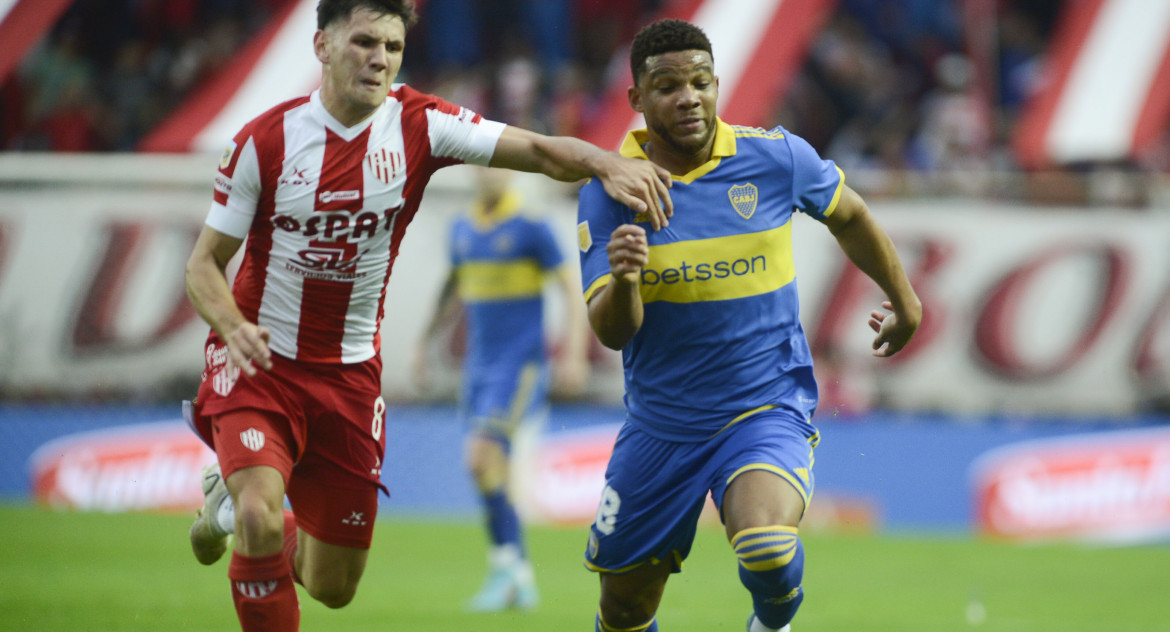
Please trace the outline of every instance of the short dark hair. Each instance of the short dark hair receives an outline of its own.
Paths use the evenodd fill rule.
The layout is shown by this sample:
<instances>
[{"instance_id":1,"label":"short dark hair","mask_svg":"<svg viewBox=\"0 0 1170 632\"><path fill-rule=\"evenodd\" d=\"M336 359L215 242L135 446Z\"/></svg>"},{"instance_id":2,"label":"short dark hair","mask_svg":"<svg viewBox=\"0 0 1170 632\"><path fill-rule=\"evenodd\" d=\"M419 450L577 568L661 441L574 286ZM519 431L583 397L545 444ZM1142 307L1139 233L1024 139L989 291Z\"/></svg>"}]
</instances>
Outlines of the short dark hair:
<instances>
[{"instance_id":1,"label":"short dark hair","mask_svg":"<svg viewBox=\"0 0 1170 632\"><path fill-rule=\"evenodd\" d=\"M407 29L417 23L418 17L412 0L320 0L317 6L317 28L322 30L337 20L347 19L355 9L362 8L368 9L379 13L397 16L402 20Z\"/></svg>"},{"instance_id":2,"label":"short dark hair","mask_svg":"<svg viewBox=\"0 0 1170 632\"><path fill-rule=\"evenodd\" d=\"M646 58L670 52L693 50L701 50L713 55L712 47L709 39L699 27L680 19L664 19L646 25L636 35L630 48L630 67L636 85L645 71Z\"/></svg>"}]
</instances>

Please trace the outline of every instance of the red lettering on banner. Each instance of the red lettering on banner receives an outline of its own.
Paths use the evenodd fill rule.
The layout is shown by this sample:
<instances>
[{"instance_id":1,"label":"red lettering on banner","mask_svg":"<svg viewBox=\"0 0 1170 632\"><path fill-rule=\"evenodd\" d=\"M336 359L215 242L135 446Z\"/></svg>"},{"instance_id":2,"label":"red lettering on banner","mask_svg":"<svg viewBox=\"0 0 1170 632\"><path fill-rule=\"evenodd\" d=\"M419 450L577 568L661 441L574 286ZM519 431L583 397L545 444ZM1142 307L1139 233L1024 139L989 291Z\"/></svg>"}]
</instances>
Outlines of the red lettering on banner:
<instances>
[{"instance_id":1,"label":"red lettering on banner","mask_svg":"<svg viewBox=\"0 0 1170 632\"><path fill-rule=\"evenodd\" d=\"M1147 387L1149 398L1164 398L1170 402L1170 286L1165 291L1137 340L1135 346L1133 365L1134 372L1139 380Z\"/></svg>"},{"instance_id":2,"label":"red lettering on banner","mask_svg":"<svg viewBox=\"0 0 1170 632\"><path fill-rule=\"evenodd\" d=\"M110 347L117 347L124 350L137 350L154 346L181 329L197 316L182 288L176 286L172 297L158 296L158 302L164 304L169 300L171 305L154 328L144 332L133 332L133 339L121 330L120 321L126 290L134 286L134 274L138 272L143 250L157 228L143 223L112 223L107 230L108 236L107 248L77 312L72 337L74 348L85 351ZM185 228L182 232L188 236L187 244L192 247L199 233L195 230ZM189 247L182 250L188 253Z\"/></svg>"},{"instance_id":3,"label":"red lettering on banner","mask_svg":"<svg viewBox=\"0 0 1170 632\"><path fill-rule=\"evenodd\" d=\"M1026 539L1064 537L1126 540L1170 535L1170 431L1159 429L1151 431L1129 431L1080 435L1074 438L1029 442L995 450L979 460L974 468L976 522L981 531L999 536Z\"/></svg>"},{"instance_id":4,"label":"red lettering on banner","mask_svg":"<svg viewBox=\"0 0 1170 632\"><path fill-rule=\"evenodd\" d=\"M1109 245L1087 244L1078 246L1068 245L1054 247L1011 271L994 286L977 319L975 330L975 348L994 370L1014 378L1039 379L1050 377L1070 369L1090 350L1117 312L1130 278L1129 263L1125 253ZM1105 271L1096 283L1097 297L1083 330L1060 355L1046 364L1026 361L1019 353L1019 340L1013 336L1018 330L1021 302L1031 290L1035 279L1042 270L1063 260L1086 255L1093 257ZM1087 286L1093 284L1093 280L1086 279Z\"/></svg>"},{"instance_id":5,"label":"red lettering on banner","mask_svg":"<svg viewBox=\"0 0 1170 632\"><path fill-rule=\"evenodd\" d=\"M815 354L829 348L840 348L847 331L866 321L864 316L877 307L882 299L880 291L860 269L845 260L832 286L819 317L814 320L817 324L810 341L810 345ZM914 261L907 273L923 305L924 318L911 343L895 356L888 358L888 362L903 363L928 347L942 331L947 316L942 302L934 300L929 289L934 277L952 257L954 249L950 244L934 239L925 238L908 245L901 239L899 249L905 257L904 262ZM865 304L872 300L874 305Z\"/></svg>"},{"instance_id":6,"label":"red lettering on banner","mask_svg":"<svg viewBox=\"0 0 1170 632\"><path fill-rule=\"evenodd\" d=\"M33 496L39 502L56 507L108 511L120 511L149 509L190 510L204 502L199 484L202 467L215 458L214 454L181 422L166 423L133 425L63 437L41 446L30 458Z\"/></svg>"},{"instance_id":7,"label":"red lettering on banner","mask_svg":"<svg viewBox=\"0 0 1170 632\"><path fill-rule=\"evenodd\" d=\"M540 449L533 475L529 477L534 511L544 518L557 523L586 523L593 518L605 479L605 471L619 427L618 425L608 425L560 435L544 442Z\"/></svg>"}]
</instances>

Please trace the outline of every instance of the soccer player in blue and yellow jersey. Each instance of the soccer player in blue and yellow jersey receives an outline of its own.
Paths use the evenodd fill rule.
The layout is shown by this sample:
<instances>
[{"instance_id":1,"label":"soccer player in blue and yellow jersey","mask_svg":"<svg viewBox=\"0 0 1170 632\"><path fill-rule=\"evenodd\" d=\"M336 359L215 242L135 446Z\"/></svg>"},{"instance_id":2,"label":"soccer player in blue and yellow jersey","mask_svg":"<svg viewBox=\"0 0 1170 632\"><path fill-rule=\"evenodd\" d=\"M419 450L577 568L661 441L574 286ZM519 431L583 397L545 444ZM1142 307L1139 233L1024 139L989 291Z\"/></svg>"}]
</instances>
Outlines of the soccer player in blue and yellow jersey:
<instances>
[{"instance_id":1,"label":"soccer player in blue and yellow jersey","mask_svg":"<svg viewBox=\"0 0 1170 632\"><path fill-rule=\"evenodd\" d=\"M478 168L476 199L469 213L453 223L450 244L451 270L423 342L431 338L462 302L468 329L459 412L470 428L466 460L482 499L490 543L489 574L480 591L468 603L472 611L497 611L512 607L529 610L539 600L531 566L526 557L519 518L508 493L512 439L520 423L528 416L540 417L547 412L548 397L543 290L547 277L557 278L566 306L565 331L553 376L560 393L573 394L583 388L587 375L585 310L578 298L580 290L575 271L567 266L549 224L522 211L519 193L509 186L510 171ZM426 380L425 347L416 354L416 378Z\"/></svg>"},{"instance_id":2,"label":"soccer player in blue and yellow jersey","mask_svg":"<svg viewBox=\"0 0 1170 632\"><path fill-rule=\"evenodd\" d=\"M770 130L732 126L715 116L718 87L710 41L700 29L681 20L663 20L642 28L632 44L630 59L635 85L628 90L629 104L644 116L646 129L630 132L620 152L649 160L672 172L675 213L661 230L652 230L647 218L613 200L593 181L580 191L578 235L589 322L603 344L623 351L627 416L614 447L598 512L590 532L585 564L601 576L600 611L594 623L598 632L657 631L655 616L668 576L679 570L690 549L706 493L711 494L737 558L741 581L751 594L754 607L748 621L749 632L786 631L801 601L804 552L798 529L813 490L812 453L819 436L811 421L818 397L809 348L801 326L790 234L796 210L826 225L851 261L873 279L889 298L870 317L875 357L890 356L907 344L921 320L922 310L891 242L833 162L824 160L803 140L780 127Z\"/></svg>"}]
</instances>

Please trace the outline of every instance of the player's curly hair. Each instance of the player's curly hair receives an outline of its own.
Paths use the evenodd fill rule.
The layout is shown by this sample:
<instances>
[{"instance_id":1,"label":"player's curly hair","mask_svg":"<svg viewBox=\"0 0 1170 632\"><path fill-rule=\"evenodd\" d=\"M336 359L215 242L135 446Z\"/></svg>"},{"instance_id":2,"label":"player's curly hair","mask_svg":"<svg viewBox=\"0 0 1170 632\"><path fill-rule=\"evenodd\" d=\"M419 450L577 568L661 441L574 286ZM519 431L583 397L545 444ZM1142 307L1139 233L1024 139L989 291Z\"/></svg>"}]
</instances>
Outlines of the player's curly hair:
<instances>
[{"instance_id":1,"label":"player's curly hair","mask_svg":"<svg viewBox=\"0 0 1170 632\"><path fill-rule=\"evenodd\" d=\"M320 0L317 6L317 28L322 30L335 21L347 19L356 8L365 8L377 12L396 16L400 18L408 29L419 20L412 0Z\"/></svg>"},{"instance_id":2,"label":"player's curly hair","mask_svg":"<svg viewBox=\"0 0 1170 632\"><path fill-rule=\"evenodd\" d=\"M646 58L665 53L692 50L701 50L713 55L712 47L707 35L697 26L680 19L663 19L647 25L636 34L630 49L630 64L635 85L639 82L645 71Z\"/></svg>"}]
</instances>

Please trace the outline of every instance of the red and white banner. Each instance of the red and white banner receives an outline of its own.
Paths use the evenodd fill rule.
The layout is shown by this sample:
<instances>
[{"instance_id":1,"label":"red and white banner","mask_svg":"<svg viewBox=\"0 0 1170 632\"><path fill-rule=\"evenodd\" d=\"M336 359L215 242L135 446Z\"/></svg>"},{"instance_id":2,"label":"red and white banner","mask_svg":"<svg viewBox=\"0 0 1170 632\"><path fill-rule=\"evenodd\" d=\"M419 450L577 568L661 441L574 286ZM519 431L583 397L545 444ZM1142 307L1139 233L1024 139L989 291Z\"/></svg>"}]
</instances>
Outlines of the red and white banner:
<instances>
[{"instance_id":1,"label":"red and white banner","mask_svg":"<svg viewBox=\"0 0 1170 632\"><path fill-rule=\"evenodd\" d=\"M202 467L215 461L215 456L182 421L151 424L140 424L93 432L70 435L41 446L30 459L33 496L36 501L53 507L114 512L121 511L155 509L188 511L200 507L204 499L199 483L202 476Z\"/></svg>"},{"instance_id":2,"label":"red and white banner","mask_svg":"<svg viewBox=\"0 0 1170 632\"><path fill-rule=\"evenodd\" d=\"M1170 123L1170 15L1170 2L1143 0L1083 0L1066 3L1059 28L1047 52L1040 90L1028 101L1017 127L1014 146L1019 162L1029 168L1089 161L1118 161L1137 158L1156 145Z\"/></svg>"},{"instance_id":3,"label":"red and white banner","mask_svg":"<svg viewBox=\"0 0 1170 632\"><path fill-rule=\"evenodd\" d=\"M74 0L0 0L0 85L5 83L10 73L15 70L29 50L45 37L60 16Z\"/></svg>"},{"instance_id":4,"label":"red and white banner","mask_svg":"<svg viewBox=\"0 0 1170 632\"><path fill-rule=\"evenodd\" d=\"M314 53L313 40L316 29L316 0L300 0L288 4L241 50L233 56L233 63L200 88L138 145L137 150L145 152L220 152L244 124L282 101L307 94L320 84L321 66Z\"/></svg>"},{"instance_id":5,"label":"red and white banner","mask_svg":"<svg viewBox=\"0 0 1170 632\"><path fill-rule=\"evenodd\" d=\"M1084 434L1072 438L1021 443L994 450L980 458L973 467L977 526L981 531L996 536L1025 539L1067 538L1126 542L1170 537L1170 429Z\"/></svg>"},{"instance_id":6,"label":"red and white banner","mask_svg":"<svg viewBox=\"0 0 1170 632\"><path fill-rule=\"evenodd\" d=\"M149 152L221 151L226 142L247 122L280 101L304 94L320 84L320 66L311 48L317 0L301 0L292 4L235 56L233 65L202 88L141 143L138 150ZM769 111L801 63L810 40L837 0L681 0L667 4L663 15L691 20L706 30L714 46L716 67L721 83L720 114L735 124L765 125ZM613 148L636 122L624 96L630 82L627 63L623 75L609 85L601 123L587 131L589 141Z\"/></svg>"},{"instance_id":7,"label":"red and white banner","mask_svg":"<svg viewBox=\"0 0 1170 632\"><path fill-rule=\"evenodd\" d=\"M971 202L922 200L872 203L872 211L891 234L925 308L924 323L909 347L892 359L872 359L867 314L882 300L878 288L844 258L828 230L806 217L795 220L793 246L806 333L814 349L830 351L817 368L851 376L853 383L840 385L850 393L877 392L889 407L967 414L1017 412L1080 415L1126 415L1170 394L1170 215L1101 210L1039 208ZM0 376L7 394L140 392L198 379L207 327L188 305L181 271L208 208L214 165L209 165L207 184L190 190L117 186L79 190L0 188ZM415 388L407 361L425 330L425 312L414 307L434 303L449 265L444 247L452 220L471 201L463 171L455 168L438 173L403 245L388 289L383 323L384 391L388 401L407 401L428 396ZM588 394L600 401L619 402L623 385L619 354L597 347ZM577 247L573 201L552 193L540 196L566 253ZM436 380L455 389L458 362L437 362ZM560 300L552 300L547 321L553 339L562 325ZM545 181L535 177L517 182L538 189ZM822 380L835 389L835 376Z\"/></svg>"}]
</instances>

